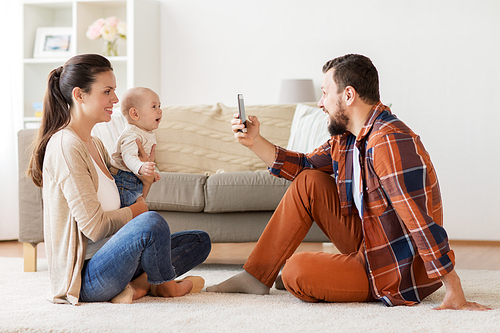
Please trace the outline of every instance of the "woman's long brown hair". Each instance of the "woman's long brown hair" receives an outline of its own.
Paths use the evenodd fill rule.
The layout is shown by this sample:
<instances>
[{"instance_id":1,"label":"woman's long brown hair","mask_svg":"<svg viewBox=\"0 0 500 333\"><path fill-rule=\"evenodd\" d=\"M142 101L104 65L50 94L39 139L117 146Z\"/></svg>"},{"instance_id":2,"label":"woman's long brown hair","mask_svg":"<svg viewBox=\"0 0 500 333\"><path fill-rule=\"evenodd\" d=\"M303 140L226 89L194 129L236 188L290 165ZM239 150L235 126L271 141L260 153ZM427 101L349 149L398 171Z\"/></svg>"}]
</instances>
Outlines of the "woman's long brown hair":
<instances>
[{"instance_id":1,"label":"woman's long brown hair","mask_svg":"<svg viewBox=\"0 0 500 333\"><path fill-rule=\"evenodd\" d=\"M73 104L72 94L74 87L79 87L83 92L89 93L92 85L95 82L97 74L112 70L111 64L105 57L95 54L84 54L75 56L70 59L63 65L51 71L48 77L48 84L44 99L41 125L32 146L33 148L27 172L27 176L31 178L37 187L43 187L43 177L42 173L46 147L52 135L68 125L71 119L70 110Z\"/></svg>"}]
</instances>

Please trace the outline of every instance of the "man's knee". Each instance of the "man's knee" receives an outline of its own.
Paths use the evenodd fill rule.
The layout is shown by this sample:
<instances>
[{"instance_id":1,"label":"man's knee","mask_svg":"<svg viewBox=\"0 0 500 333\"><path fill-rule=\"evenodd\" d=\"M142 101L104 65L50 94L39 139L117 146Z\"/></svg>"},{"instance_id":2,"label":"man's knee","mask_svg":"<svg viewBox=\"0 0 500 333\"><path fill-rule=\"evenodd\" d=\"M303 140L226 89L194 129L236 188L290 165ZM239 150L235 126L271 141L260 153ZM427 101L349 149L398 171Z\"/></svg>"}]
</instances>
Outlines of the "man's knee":
<instances>
[{"instance_id":1,"label":"man's knee","mask_svg":"<svg viewBox=\"0 0 500 333\"><path fill-rule=\"evenodd\" d=\"M325 202L339 206L339 201L337 187L335 180L332 176L324 172L317 170L309 170L309 169L301 172L294 180L289 188L290 194L298 194L302 199L300 200L312 202L312 201Z\"/></svg>"},{"instance_id":2,"label":"man's knee","mask_svg":"<svg viewBox=\"0 0 500 333\"><path fill-rule=\"evenodd\" d=\"M310 257L314 253L304 252L302 253L296 253L289 258L283 268L281 275L283 284L288 291L296 297L307 302L318 302L316 298L310 296L304 287L310 283L308 276L314 273L307 267L307 263L310 259Z\"/></svg>"},{"instance_id":3,"label":"man's knee","mask_svg":"<svg viewBox=\"0 0 500 333\"><path fill-rule=\"evenodd\" d=\"M305 186L306 188L317 187L325 187L328 189L332 189L336 190L336 183L334 178L330 175L322 171L311 169L306 169L301 172L294 180L292 184L299 186Z\"/></svg>"},{"instance_id":4,"label":"man's knee","mask_svg":"<svg viewBox=\"0 0 500 333\"><path fill-rule=\"evenodd\" d=\"M285 286L289 285L296 284L301 280L302 280L305 274L311 274L307 270L307 268L304 272L304 262L307 262L309 257L312 254L308 252L304 252L298 253L292 255L286 262L283 268L282 273L282 279Z\"/></svg>"}]
</instances>

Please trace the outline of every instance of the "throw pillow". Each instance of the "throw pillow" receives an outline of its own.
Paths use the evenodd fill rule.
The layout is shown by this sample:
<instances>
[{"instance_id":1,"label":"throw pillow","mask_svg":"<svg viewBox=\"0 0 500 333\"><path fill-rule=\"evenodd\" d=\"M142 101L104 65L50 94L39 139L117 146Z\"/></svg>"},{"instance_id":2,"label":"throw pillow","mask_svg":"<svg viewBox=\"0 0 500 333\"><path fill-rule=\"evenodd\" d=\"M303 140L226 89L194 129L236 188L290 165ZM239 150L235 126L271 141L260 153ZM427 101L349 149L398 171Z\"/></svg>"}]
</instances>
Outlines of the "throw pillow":
<instances>
[{"instance_id":1,"label":"throw pillow","mask_svg":"<svg viewBox=\"0 0 500 333\"><path fill-rule=\"evenodd\" d=\"M104 122L96 124L92 130L92 135L98 137L103 143L107 150L110 157L116 147L116 143L120 135L123 131L125 127L126 123L126 119L120 112L115 109L112 118L110 122Z\"/></svg>"},{"instance_id":2,"label":"throw pillow","mask_svg":"<svg viewBox=\"0 0 500 333\"><path fill-rule=\"evenodd\" d=\"M322 109L304 104L298 104L296 108L291 127L290 136L288 142L287 149L304 153L308 153L320 146L330 139L330 135L327 126L328 116Z\"/></svg>"}]
</instances>

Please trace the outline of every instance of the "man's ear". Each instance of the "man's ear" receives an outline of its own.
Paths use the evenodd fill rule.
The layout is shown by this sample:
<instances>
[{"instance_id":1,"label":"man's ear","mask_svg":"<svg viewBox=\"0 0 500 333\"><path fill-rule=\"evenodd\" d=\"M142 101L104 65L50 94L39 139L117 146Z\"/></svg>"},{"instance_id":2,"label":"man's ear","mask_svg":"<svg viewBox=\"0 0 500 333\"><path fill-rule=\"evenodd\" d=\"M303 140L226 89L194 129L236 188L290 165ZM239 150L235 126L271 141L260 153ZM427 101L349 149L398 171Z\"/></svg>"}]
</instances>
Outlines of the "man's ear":
<instances>
[{"instance_id":1,"label":"man's ear","mask_svg":"<svg viewBox=\"0 0 500 333\"><path fill-rule=\"evenodd\" d=\"M82 104L84 102L83 99L83 91L78 87L74 87L72 91L72 97L77 103Z\"/></svg>"},{"instance_id":2,"label":"man's ear","mask_svg":"<svg viewBox=\"0 0 500 333\"><path fill-rule=\"evenodd\" d=\"M347 86L344 91L344 96L346 105L352 105L352 104L357 96L357 93L355 89L351 86Z\"/></svg>"},{"instance_id":3,"label":"man's ear","mask_svg":"<svg viewBox=\"0 0 500 333\"><path fill-rule=\"evenodd\" d=\"M129 109L129 114L130 118L136 121L139 120L139 114L137 108L133 107Z\"/></svg>"}]
</instances>

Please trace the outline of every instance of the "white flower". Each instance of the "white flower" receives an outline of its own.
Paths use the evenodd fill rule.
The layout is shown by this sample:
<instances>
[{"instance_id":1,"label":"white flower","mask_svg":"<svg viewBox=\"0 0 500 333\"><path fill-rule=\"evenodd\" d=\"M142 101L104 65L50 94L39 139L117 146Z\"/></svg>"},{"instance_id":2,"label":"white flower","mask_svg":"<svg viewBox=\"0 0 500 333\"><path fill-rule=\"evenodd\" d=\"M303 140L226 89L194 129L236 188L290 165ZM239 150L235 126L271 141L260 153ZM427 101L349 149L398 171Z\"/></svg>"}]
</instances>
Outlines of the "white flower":
<instances>
[{"instance_id":1,"label":"white flower","mask_svg":"<svg viewBox=\"0 0 500 333\"><path fill-rule=\"evenodd\" d=\"M124 37L126 36L126 32L127 28L126 23L123 21L119 21L117 25L117 30L120 35L120 36Z\"/></svg>"},{"instance_id":2,"label":"white flower","mask_svg":"<svg viewBox=\"0 0 500 333\"><path fill-rule=\"evenodd\" d=\"M112 42L113 41L117 38L117 31L116 27L106 25L102 28L101 33L101 35L104 40Z\"/></svg>"}]
</instances>

